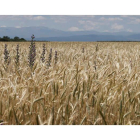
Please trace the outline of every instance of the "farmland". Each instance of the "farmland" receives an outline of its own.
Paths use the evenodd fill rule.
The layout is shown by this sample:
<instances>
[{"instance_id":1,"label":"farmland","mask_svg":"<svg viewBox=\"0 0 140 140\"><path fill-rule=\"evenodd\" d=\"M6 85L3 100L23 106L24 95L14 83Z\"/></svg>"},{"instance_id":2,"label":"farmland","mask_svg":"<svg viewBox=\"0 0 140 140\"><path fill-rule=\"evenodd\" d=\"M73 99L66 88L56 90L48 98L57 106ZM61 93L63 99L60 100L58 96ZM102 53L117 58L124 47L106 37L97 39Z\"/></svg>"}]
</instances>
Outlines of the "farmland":
<instances>
[{"instance_id":1,"label":"farmland","mask_svg":"<svg viewBox=\"0 0 140 140\"><path fill-rule=\"evenodd\" d=\"M30 68L28 60L30 42L0 42L0 117L0 124L3 125L59 125L131 125L136 125L140 124L140 42L35 42L36 50L36 54L34 63L32 69ZM4 51L5 44L7 44L7 49L9 52L10 60L8 64L5 64ZM19 44L19 64L17 66L15 61L17 44ZM45 52L43 62L42 60L43 43L44 44Z\"/></svg>"}]
</instances>

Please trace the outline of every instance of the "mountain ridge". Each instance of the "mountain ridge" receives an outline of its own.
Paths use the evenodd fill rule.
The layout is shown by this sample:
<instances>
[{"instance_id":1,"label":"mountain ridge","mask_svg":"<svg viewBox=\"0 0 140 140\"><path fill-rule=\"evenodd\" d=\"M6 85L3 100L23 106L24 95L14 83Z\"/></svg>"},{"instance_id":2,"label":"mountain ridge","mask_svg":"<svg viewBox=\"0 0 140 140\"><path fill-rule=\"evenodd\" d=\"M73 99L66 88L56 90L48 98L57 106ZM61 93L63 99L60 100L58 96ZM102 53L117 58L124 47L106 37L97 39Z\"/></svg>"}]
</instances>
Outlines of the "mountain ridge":
<instances>
[{"instance_id":1,"label":"mountain ridge","mask_svg":"<svg viewBox=\"0 0 140 140\"><path fill-rule=\"evenodd\" d=\"M94 30L88 31L64 31L56 29L52 29L47 27L39 26L41 27L33 26L31 27L20 27L22 28L16 27L18 28L12 27L0 27L0 37L7 36L12 37L12 38L16 36L24 38L27 40L30 40L30 36L33 34L36 36L35 40L40 41L77 41L114 41L140 41L140 33L136 33L124 31L118 32L99 32Z\"/></svg>"}]
</instances>

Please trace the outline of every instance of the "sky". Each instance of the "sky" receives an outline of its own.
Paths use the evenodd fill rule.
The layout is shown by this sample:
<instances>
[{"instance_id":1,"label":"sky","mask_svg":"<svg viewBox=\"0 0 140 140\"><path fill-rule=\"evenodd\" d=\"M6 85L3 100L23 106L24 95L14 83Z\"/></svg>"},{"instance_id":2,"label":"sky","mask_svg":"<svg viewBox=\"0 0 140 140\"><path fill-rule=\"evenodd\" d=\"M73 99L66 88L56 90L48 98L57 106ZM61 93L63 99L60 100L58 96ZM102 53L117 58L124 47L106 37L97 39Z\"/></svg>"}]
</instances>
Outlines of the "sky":
<instances>
[{"instance_id":1,"label":"sky","mask_svg":"<svg viewBox=\"0 0 140 140\"><path fill-rule=\"evenodd\" d=\"M0 27L13 27L18 28L34 26L43 26L59 30L68 31L80 31L93 30L103 32L118 32L122 31L133 32L140 32L140 16L138 15L113 15L0 15Z\"/></svg>"}]
</instances>

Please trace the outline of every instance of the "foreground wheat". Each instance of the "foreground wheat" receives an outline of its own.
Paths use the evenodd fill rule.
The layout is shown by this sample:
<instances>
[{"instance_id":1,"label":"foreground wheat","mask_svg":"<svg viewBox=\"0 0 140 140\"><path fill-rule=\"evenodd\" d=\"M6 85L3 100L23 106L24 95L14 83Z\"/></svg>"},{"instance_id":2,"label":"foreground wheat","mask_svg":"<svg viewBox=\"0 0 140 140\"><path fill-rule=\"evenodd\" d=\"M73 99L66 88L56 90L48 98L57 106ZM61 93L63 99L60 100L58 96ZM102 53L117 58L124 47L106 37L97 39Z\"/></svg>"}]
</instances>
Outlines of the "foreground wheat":
<instances>
[{"instance_id":1,"label":"foreground wheat","mask_svg":"<svg viewBox=\"0 0 140 140\"><path fill-rule=\"evenodd\" d=\"M17 43L7 43L7 46L11 60L9 65L5 68L3 52L5 43L0 43L0 57L1 55L0 64L0 124L34 125L39 124L54 124L58 125L67 124L99 125L104 124L110 125L119 124L140 124L140 43L135 42L133 43L127 42L129 43L98 43L98 50L97 47L97 43L80 43L76 42L70 43L57 43L45 42L46 51L45 56L46 60L42 64L41 58L43 42L42 43L36 42L36 59L32 72L28 65L28 55L30 43L19 43L19 65L17 69L15 62L16 50ZM49 57L50 49L52 49L51 65L47 68L47 62ZM55 54L57 50L57 64L56 62Z\"/></svg>"}]
</instances>

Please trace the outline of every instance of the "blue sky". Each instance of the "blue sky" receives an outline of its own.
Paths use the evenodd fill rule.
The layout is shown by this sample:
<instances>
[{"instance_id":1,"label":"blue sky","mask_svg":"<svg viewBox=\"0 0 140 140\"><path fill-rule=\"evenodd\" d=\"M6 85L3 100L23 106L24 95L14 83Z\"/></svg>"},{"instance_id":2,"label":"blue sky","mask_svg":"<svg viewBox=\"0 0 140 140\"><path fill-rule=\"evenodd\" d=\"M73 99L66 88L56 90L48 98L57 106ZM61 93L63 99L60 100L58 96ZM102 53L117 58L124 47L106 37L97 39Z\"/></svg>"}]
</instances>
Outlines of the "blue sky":
<instances>
[{"instance_id":1,"label":"blue sky","mask_svg":"<svg viewBox=\"0 0 140 140\"><path fill-rule=\"evenodd\" d=\"M104 32L116 32L121 31L136 32L140 32L140 17L139 15L133 16L134 15L129 16L125 15L108 15L110 16L104 15L67 15L69 16L63 15L38 15L0 15L0 27L12 27L19 28L33 26L44 26L50 28L52 28L65 31L77 31L94 30Z\"/></svg>"}]
</instances>

